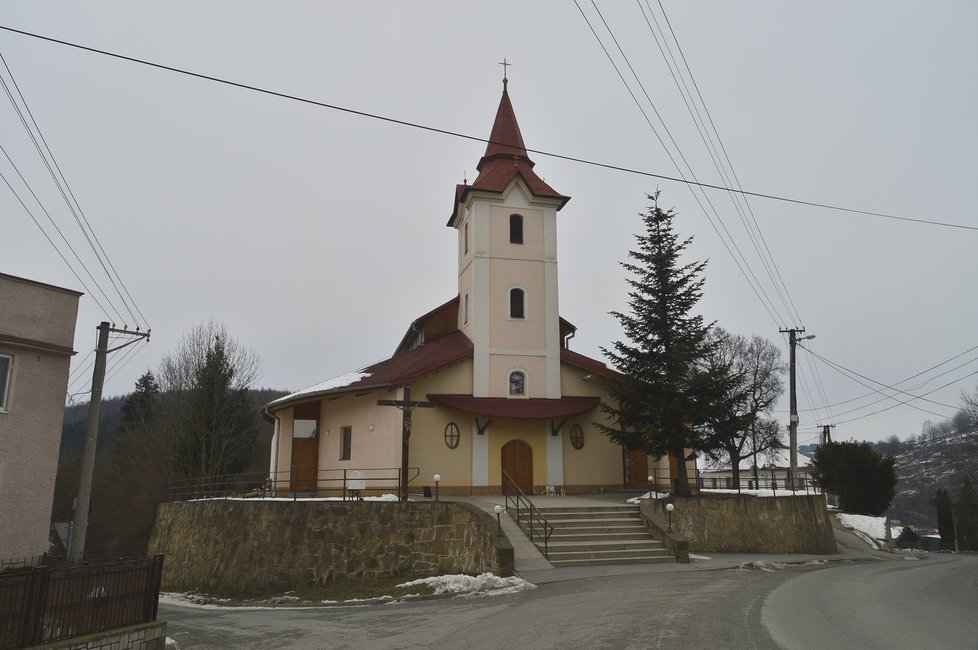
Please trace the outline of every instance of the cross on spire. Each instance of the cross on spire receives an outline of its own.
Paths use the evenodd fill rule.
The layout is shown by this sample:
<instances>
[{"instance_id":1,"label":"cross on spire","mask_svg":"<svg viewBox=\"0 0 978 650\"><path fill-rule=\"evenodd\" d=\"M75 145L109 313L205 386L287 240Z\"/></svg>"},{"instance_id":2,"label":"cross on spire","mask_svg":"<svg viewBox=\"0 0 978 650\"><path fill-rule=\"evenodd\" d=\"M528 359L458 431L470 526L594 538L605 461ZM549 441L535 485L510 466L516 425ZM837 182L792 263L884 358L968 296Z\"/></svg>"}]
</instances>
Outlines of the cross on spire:
<instances>
[{"instance_id":1,"label":"cross on spire","mask_svg":"<svg viewBox=\"0 0 978 650\"><path fill-rule=\"evenodd\" d=\"M498 63L504 67L504 75L503 79L504 89L505 91L508 82L507 73L508 72L507 68L514 64L509 64L504 56L503 62Z\"/></svg>"}]
</instances>

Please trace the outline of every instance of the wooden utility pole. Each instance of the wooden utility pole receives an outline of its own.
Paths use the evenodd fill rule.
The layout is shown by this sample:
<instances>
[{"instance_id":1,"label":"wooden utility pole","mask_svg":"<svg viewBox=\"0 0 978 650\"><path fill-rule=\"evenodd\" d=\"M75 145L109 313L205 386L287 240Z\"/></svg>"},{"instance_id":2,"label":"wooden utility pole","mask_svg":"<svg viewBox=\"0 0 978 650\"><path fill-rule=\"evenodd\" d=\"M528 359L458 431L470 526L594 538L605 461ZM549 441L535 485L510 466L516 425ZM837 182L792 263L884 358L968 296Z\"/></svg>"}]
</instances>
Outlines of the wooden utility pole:
<instances>
[{"instance_id":1,"label":"wooden utility pole","mask_svg":"<svg viewBox=\"0 0 978 650\"><path fill-rule=\"evenodd\" d=\"M392 406L400 409L403 415L402 422L402 458L400 474L400 499L405 502L408 497L409 443L412 427L412 411L416 408L428 408L433 407L432 403L424 401L412 401L410 397L410 384L405 383L403 389L403 398L399 400L378 400L377 404L383 406Z\"/></svg>"},{"instance_id":2,"label":"wooden utility pole","mask_svg":"<svg viewBox=\"0 0 978 650\"><path fill-rule=\"evenodd\" d=\"M797 430L799 419L797 410L796 387L796 345L799 340L814 339L814 334L798 339L797 334L805 332L804 328L779 329L779 333L788 333L790 353L789 372L790 372L789 383L790 414L789 425L789 448L790 454L789 473L792 489L794 488L797 471Z\"/></svg>"},{"instance_id":3,"label":"wooden utility pole","mask_svg":"<svg viewBox=\"0 0 978 650\"><path fill-rule=\"evenodd\" d=\"M122 348L144 338L148 339L151 333L112 328L110 323L102 321L98 327L98 335L83 455L68 552L68 559L72 562L81 562L84 558L97 447L98 430L102 392L108 353ZM112 349L108 349L108 340L110 332L137 337L131 341Z\"/></svg>"}]
</instances>

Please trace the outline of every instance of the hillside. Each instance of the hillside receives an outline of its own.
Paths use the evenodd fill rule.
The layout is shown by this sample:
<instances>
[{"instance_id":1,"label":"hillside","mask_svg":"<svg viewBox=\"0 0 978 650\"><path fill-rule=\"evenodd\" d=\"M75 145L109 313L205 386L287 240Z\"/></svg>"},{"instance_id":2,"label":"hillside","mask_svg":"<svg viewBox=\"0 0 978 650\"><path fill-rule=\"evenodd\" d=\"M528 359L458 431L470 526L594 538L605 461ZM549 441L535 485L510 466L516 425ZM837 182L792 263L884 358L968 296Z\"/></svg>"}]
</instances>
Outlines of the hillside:
<instances>
[{"instance_id":1,"label":"hillside","mask_svg":"<svg viewBox=\"0 0 978 650\"><path fill-rule=\"evenodd\" d=\"M929 437L923 440L883 443L876 444L878 452L893 454L898 481L896 497L887 513L890 518L922 527L934 528L937 524L933 499L938 488L947 488L955 499L966 475L970 475L972 479L978 481L978 436L971 434L955 434Z\"/></svg>"}]
</instances>

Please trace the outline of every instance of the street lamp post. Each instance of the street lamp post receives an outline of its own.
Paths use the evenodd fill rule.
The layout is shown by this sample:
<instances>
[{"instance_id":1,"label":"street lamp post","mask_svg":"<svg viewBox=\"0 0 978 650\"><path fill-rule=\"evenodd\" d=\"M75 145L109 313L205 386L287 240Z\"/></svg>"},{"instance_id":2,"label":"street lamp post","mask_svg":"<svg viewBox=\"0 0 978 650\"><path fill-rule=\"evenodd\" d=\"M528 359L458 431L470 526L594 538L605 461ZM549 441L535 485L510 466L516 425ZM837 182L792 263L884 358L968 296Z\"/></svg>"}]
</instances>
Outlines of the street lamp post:
<instances>
[{"instance_id":1,"label":"street lamp post","mask_svg":"<svg viewBox=\"0 0 978 650\"><path fill-rule=\"evenodd\" d=\"M440 474L436 473L433 477L435 484L435 498L436 502L439 501L439 483L441 479Z\"/></svg>"},{"instance_id":2,"label":"street lamp post","mask_svg":"<svg viewBox=\"0 0 978 650\"><path fill-rule=\"evenodd\" d=\"M497 521L498 535L502 536L501 524L500 515L503 510L504 510L503 506L497 504L493 507L497 517Z\"/></svg>"},{"instance_id":3,"label":"street lamp post","mask_svg":"<svg viewBox=\"0 0 978 650\"><path fill-rule=\"evenodd\" d=\"M671 524L672 514L675 508L674 503L669 503L665 506L669 516L668 523L668 531L672 533L672 526Z\"/></svg>"},{"instance_id":4,"label":"street lamp post","mask_svg":"<svg viewBox=\"0 0 978 650\"><path fill-rule=\"evenodd\" d=\"M650 475L648 476L649 492L649 496L650 500L655 500L655 495L653 487L654 483L654 476Z\"/></svg>"}]
</instances>

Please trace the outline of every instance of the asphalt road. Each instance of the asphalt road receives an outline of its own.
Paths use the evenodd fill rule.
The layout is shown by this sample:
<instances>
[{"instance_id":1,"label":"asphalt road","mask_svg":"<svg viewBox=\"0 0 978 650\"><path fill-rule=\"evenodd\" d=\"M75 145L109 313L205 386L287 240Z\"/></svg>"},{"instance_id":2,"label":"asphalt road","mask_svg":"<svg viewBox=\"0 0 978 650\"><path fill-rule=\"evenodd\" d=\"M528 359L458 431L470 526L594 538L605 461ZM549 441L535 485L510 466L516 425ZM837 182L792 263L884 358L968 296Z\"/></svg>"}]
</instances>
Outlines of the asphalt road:
<instances>
[{"instance_id":1,"label":"asphalt road","mask_svg":"<svg viewBox=\"0 0 978 650\"><path fill-rule=\"evenodd\" d=\"M511 648L740 648L776 648L760 623L761 607L768 593L798 571L721 570L589 578L550 583L518 594L488 597L443 599L399 604L270 611L202 610L179 607L161 607L161 617L169 622L168 633L182 648L341 648L374 649L415 648L464 648L468 650Z\"/></svg>"},{"instance_id":2,"label":"asphalt road","mask_svg":"<svg viewBox=\"0 0 978 650\"><path fill-rule=\"evenodd\" d=\"M932 555L918 561L902 561L838 566L798 576L772 591L763 608L762 621L773 638L783 647L792 649L831 648L836 650L884 648L891 650L906 648L978 649L978 555Z\"/></svg>"},{"instance_id":3,"label":"asphalt road","mask_svg":"<svg viewBox=\"0 0 978 650\"><path fill-rule=\"evenodd\" d=\"M518 594L490 597L441 599L381 605L265 610L222 609L214 611L161 605L161 617L169 622L168 633L182 648L298 648L415 649L584 648L878 648L978 648L978 556L931 556L926 560L906 561L899 558L878 562L793 567L708 570L605 576L552 582Z\"/></svg>"}]
</instances>

